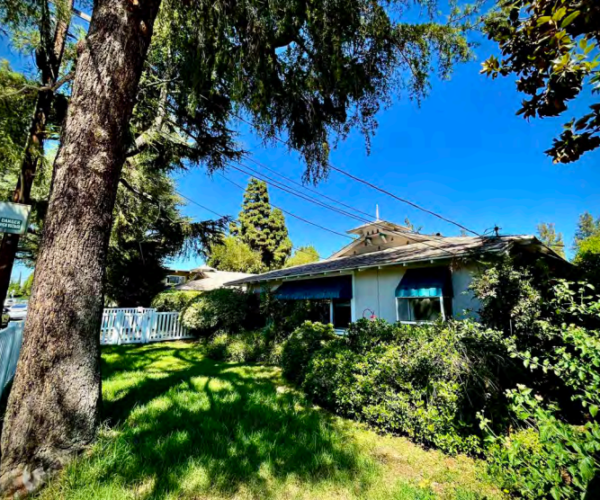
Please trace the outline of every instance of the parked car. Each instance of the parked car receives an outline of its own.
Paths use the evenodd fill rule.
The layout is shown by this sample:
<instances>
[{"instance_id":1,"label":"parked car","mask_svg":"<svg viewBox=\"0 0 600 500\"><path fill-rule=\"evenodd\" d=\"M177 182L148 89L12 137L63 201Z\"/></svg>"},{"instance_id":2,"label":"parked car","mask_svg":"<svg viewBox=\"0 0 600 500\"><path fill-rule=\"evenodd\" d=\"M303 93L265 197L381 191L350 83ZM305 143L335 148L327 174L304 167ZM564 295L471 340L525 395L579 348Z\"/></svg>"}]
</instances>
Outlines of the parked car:
<instances>
[{"instance_id":1,"label":"parked car","mask_svg":"<svg viewBox=\"0 0 600 500\"><path fill-rule=\"evenodd\" d=\"M19 321L25 319L27 313L28 307L28 303L19 303L13 305L9 307L7 313L9 317L10 321Z\"/></svg>"}]
</instances>

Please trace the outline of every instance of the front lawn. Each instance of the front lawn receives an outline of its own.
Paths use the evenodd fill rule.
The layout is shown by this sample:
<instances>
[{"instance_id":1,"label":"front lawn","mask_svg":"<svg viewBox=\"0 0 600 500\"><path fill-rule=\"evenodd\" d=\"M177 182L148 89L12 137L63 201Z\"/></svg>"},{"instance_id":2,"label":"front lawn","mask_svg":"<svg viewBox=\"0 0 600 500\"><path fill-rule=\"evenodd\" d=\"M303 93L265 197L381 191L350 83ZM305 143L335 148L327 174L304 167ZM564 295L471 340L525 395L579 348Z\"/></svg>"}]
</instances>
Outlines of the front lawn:
<instances>
[{"instance_id":1,"label":"front lawn","mask_svg":"<svg viewBox=\"0 0 600 500\"><path fill-rule=\"evenodd\" d=\"M480 477L479 465L465 457L452 458L436 451L426 451L405 439L378 435L353 422L338 418L313 407L297 392L284 383L277 368L242 364L218 363L204 357L200 346L193 343L173 342L139 347L131 346L103 348L103 387L105 424L96 445L55 480L40 496L45 499L227 499L365 499L496 498L497 490Z\"/></svg>"}]
</instances>

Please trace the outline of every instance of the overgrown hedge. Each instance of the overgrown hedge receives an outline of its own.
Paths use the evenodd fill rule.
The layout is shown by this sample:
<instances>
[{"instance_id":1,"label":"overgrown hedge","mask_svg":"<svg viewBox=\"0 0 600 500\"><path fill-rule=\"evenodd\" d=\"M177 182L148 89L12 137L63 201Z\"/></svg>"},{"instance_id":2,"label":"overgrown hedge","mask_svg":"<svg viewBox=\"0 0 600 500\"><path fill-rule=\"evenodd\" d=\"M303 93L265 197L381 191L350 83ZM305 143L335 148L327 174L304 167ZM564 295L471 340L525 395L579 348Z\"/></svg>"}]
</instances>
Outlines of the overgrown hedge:
<instances>
[{"instance_id":1,"label":"overgrown hedge","mask_svg":"<svg viewBox=\"0 0 600 500\"><path fill-rule=\"evenodd\" d=\"M188 302L181 312L181 323L191 331L203 336L209 336L218 331L229 333L235 333L243 331L250 331L264 325L264 320L260 314L259 307L259 297L255 294L236 289L219 289L202 293Z\"/></svg>"},{"instance_id":2,"label":"overgrown hedge","mask_svg":"<svg viewBox=\"0 0 600 500\"><path fill-rule=\"evenodd\" d=\"M494 333L482 329L473 323L459 322L419 327L392 325L381 320L373 321L361 320L350 326L347 338L339 338L314 354L308 365L302 387L315 401L339 414L359 420L386 431L407 435L417 442L435 446L450 453L460 452L481 453L482 441L476 414L478 410L501 403L502 395L490 389L494 386L495 376L491 366L497 366L503 350L489 347L495 340ZM497 360L491 360L493 352ZM506 358L503 363L511 363Z\"/></svg>"},{"instance_id":3,"label":"overgrown hedge","mask_svg":"<svg viewBox=\"0 0 600 500\"><path fill-rule=\"evenodd\" d=\"M284 376L290 380L301 385L305 378L309 364L314 354L322 349L330 342L336 338L332 324L313 323L308 321L296 329L283 345L281 359L281 365Z\"/></svg>"},{"instance_id":4,"label":"overgrown hedge","mask_svg":"<svg viewBox=\"0 0 600 500\"><path fill-rule=\"evenodd\" d=\"M162 292L155 296L151 303L151 306L161 312L181 312L191 301L199 296L202 292L188 291L183 291L170 289Z\"/></svg>"}]
</instances>

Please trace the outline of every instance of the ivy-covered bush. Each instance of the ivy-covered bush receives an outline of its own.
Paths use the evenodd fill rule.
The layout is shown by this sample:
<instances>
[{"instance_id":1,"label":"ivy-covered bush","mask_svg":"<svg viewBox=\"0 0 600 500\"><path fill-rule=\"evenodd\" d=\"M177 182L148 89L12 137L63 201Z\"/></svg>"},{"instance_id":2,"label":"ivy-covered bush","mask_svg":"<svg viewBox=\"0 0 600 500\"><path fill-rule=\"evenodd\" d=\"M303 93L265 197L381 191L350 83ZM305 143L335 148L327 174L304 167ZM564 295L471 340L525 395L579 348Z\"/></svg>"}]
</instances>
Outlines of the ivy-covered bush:
<instances>
[{"instance_id":1,"label":"ivy-covered bush","mask_svg":"<svg viewBox=\"0 0 600 500\"><path fill-rule=\"evenodd\" d=\"M600 498L600 391L600 332L582 327L600 319L600 298L589 285L560 281L553 288L554 298L551 303L556 321L544 323L547 333L557 346L540 356L519 349L516 343L512 346L512 354L533 372L552 373L570 389L570 401L580 409L578 413L571 411L566 418L559 405L545 394L522 385L507 392L517 432L509 435L503 435L493 432L487 415L481 417L481 426L489 432L487 439L490 469L499 479L504 487L526 498Z\"/></svg>"},{"instance_id":2,"label":"ivy-covered bush","mask_svg":"<svg viewBox=\"0 0 600 500\"><path fill-rule=\"evenodd\" d=\"M219 289L203 293L189 302L181 313L181 323L190 330L205 335L209 335L217 331L222 331L228 333L235 333L244 330L251 330L260 325L261 321L258 306L258 301L255 295L234 289Z\"/></svg>"},{"instance_id":3,"label":"ivy-covered bush","mask_svg":"<svg viewBox=\"0 0 600 500\"><path fill-rule=\"evenodd\" d=\"M151 307L156 309L160 312L181 312L191 301L199 296L201 292L189 291L184 291L174 290L166 290L155 296L151 303Z\"/></svg>"},{"instance_id":4,"label":"ivy-covered bush","mask_svg":"<svg viewBox=\"0 0 600 500\"><path fill-rule=\"evenodd\" d=\"M313 323L307 320L305 323L296 329L288 339L284 342L281 355L281 365L284 376L288 379L299 384L303 382L307 368L313 354L324 347L326 343L336 338L332 324Z\"/></svg>"},{"instance_id":5,"label":"ivy-covered bush","mask_svg":"<svg viewBox=\"0 0 600 500\"><path fill-rule=\"evenodd\" d=\"M366 422L373 426L390 432L404 434L419 442L435 446L448 452L480 453L482 444L481 435L476 415L481 409L493 407L497 415L501 413L503 395L497 391L497 375L511 364L500 335L469 322L455 322L417 327L391 325L381 320L373 321L361 320L350 327L347 338L338 339L314 354L308 366L302 387L314 400L340 414Z\"/></svg>"}]
</instances>

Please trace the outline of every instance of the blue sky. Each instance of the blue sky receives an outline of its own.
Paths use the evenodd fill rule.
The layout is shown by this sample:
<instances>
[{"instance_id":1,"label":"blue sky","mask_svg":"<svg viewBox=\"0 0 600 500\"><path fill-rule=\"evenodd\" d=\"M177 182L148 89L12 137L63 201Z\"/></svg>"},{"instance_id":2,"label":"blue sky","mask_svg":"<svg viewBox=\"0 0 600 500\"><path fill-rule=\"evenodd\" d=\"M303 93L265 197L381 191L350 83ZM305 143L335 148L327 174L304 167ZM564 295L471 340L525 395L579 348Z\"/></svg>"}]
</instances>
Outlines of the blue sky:
<instances>
[{"instance_id":1,"label":"blue sky","mask_svg":"<svg viewBox=\"0 0 600 500\"><path fill-rule=\"evenodd\" d=\"M379 127L372 141L371 153L367 156L364 139L355 132L331 154L331 163L481 233L498 224L503 234L534 234L539 222L554 222L570 248L578 215L587 210L600 217L600 150L588 154L573 165L554 165L544 152L560 132L561 125L573 116L581 116L593 99L585 95L560 118L528 121L515 115L523 96L516 92L514 77L492 80L479 74L481 61L498 49L484 39L476 51L478 60L457 67L449 82L433 79L430 95L420 105L402 96L378 116ZM401 223L407 217L425 232L440 232L446 235L458 234L458 229L332 171L329 178L319 184L319 191L375 215L375 204L379 205L381 218ZM177 176L176 182L181 193L220 213L238 216L243 193L217 174L209 176L200 168ZM298 156L278 144L266 147L241 123L239 139L257 160L299 181L304 168ZM269 188L272 202L294 213L340 232L356 226L358 222L309 203L274 188ZM286 216L291 238L295 246L313 244L323 256L328 256L348 241ZM182 210L195 220L204 220L215 216L191 204ZM202 262L199 258L175 259L172 265L179 268L191 268ZM18 63L6 43L0 40L0 57ZM226 175L244 186L248 177L230 170ZM16 275L24 269L15 269Z\"/></svg>"},{"instance_id":2,"label":"blue sky","mask_svg":"<svg viewBox=\"0 0 600 500\"><path fill-rule=\"evenodd\" d=\"M554 222L570 248L578 216L587 210L600 217L600 150L588 154L573 165L554 165L544 153L570 116L580 116L591 102L591 96L584 96L560 118L527 121L515 114L523 97L515 89L514 77L492 80L479 74L481 61L498 50L490 43L484 40L477 50L477 61L457 67L450 81L433 80L430 95L420 105L407 99L396 99L390 108L380 113L378 131L372 142L371 154L367 155L363 138L359 133L353 134L334 151L330 159L333 164L414 202L481 232L498 225L502 234L534 234L539 222ZM459 233L459 229L390 198L332 171L329 178L318 185L319 191L375 215L375 205L379 204L381 218L401 223L407 217L425 232L439 232L449 235ZM199 169L178 177L178 187L183 194L222 213L238 215L243 194L219 175L209 176ZM270 193L272 202L292 212L342 232L360 223L331 212L272 187ZM242 125L241 139L259 161L299 181L304 168L297 155L288 153L280 143L266 148ZM325 257L346 243L345 239L287 217L291 238L295 246L313 244ZM190 204L184 211L194 218L210 218L211 214ZM226 175L241 184L248 182L246 176L231 170ZM198 263L180 260L173 264L184 267Z\"/></svg>"}]
</instances>

